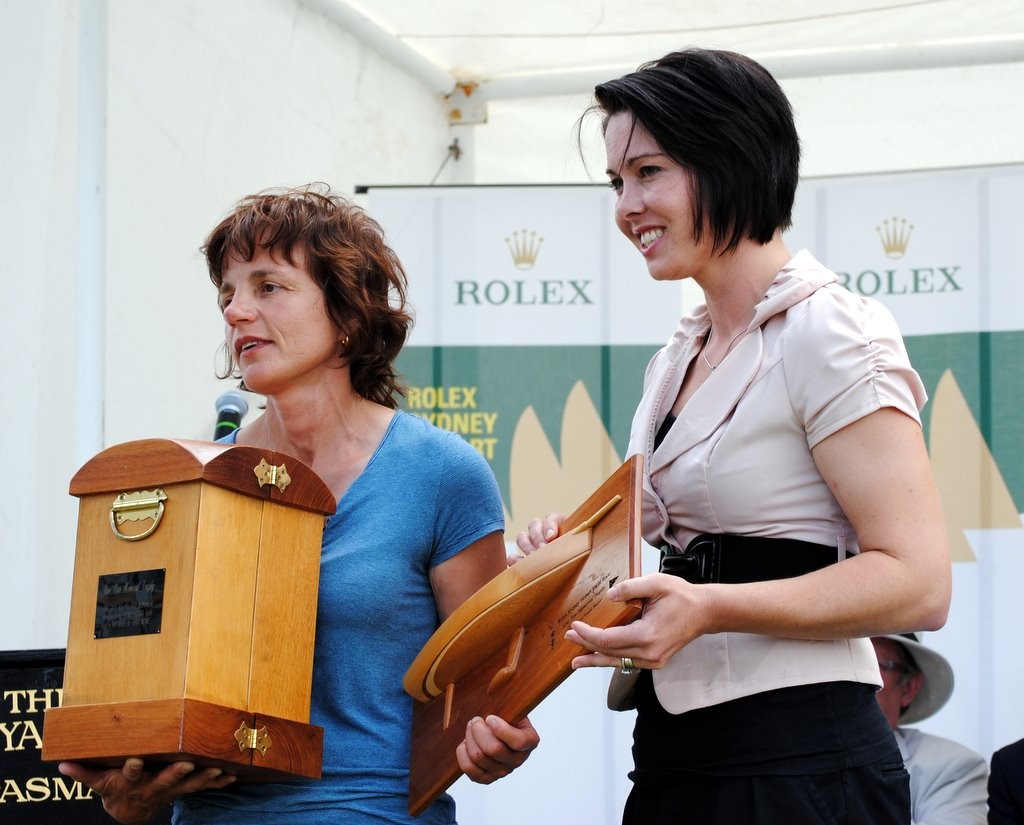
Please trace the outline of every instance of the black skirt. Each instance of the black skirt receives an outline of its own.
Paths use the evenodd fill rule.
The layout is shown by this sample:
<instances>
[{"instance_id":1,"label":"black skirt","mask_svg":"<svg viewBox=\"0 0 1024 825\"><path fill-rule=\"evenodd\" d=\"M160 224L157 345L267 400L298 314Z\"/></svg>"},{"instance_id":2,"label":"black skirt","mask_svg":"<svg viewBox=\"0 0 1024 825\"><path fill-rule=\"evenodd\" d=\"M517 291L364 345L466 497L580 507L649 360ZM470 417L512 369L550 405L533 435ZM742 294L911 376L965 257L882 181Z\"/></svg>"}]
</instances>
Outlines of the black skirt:
<instances>
[{"instance_id":1,"label":"black skirt","mask_svg":"<svg viewBox=\"0 0 1024 825\"><path fill-rule=\"evenodd\" d=\"M637 714L633 750L635 769L629 774L634 784L623 815L623 825L700 825L840 823L847 825L908 825L910 821L909 779L893 735L875 699L873 686L848 682L823 683L769 691L677 715L666 712L657 701L650 672L644 672L636 686Z\"/></svg>"}]
</instances>

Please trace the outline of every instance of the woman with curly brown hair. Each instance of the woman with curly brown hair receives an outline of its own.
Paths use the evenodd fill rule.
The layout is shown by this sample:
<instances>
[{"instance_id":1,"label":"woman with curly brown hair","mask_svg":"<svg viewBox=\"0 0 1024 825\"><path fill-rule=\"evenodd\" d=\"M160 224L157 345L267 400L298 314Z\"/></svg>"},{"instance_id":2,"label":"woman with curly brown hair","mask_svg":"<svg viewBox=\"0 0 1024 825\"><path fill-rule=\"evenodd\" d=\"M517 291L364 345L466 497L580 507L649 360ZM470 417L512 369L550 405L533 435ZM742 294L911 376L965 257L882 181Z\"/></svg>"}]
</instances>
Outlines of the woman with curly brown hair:
<instances>
[{"instance_id":1,"label":"woman with curly brown hair","mask_svg":"<svg viewBox=\"0 0 1024 825\"><path fill-rule=\"evenodd\" d=\"M61 769L99 792L109 813L123 823L144 822L174 798L174 823L321 825L325 823L455 823L454 802L446 794L415 820L406 813L412 701L402 690L402 675L433 631L463 601L504 568L503 509L496 483L486 461L462 439L396 409L400 386L394 365L413 320L406 302L406 276L379 225L360 208L319 186L246 197L210 234L203 248L224 319L230 372L240 375L247 388L266 397L265 412L225 440L291 454L311 467L333 491L339 507L326 523L322 549L311 722L324 728L323 780L237 786L221 772L178 762L151 776L137 758L109 772L65 764ZM462 770L474 781L488 783L520 766L539 739L527 719L515 726L490 716L472 720L456 755Z\"/></svg>"}]
</instances>

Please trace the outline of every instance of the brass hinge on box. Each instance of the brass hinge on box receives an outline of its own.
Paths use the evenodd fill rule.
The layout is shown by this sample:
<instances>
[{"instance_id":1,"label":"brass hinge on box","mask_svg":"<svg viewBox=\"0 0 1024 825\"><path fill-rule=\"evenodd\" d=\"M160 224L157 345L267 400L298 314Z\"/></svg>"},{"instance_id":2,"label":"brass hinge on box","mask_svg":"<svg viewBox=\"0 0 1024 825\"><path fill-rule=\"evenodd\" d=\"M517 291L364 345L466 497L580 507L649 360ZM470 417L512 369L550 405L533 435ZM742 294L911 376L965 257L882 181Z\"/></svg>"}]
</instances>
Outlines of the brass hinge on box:
<instances>
[{"instance_id":1,"label":"brass hinge on box","mask_svg":"<svg viewBox=\"0 0 1024 825\"><path fill-rule=\"evenodd\" d=\"M234 737L238 744L239 751L254 750L258 750L262 755L266 755L267 750L271 747L272 742L266 727L254 728L249 728L244 720L234 734Z\"/></svg>"},{"instance_id":2,"label":"brass hinge on box","mask_svg":"<svg viewBox=\"0 0 1024 825\"><path fill-rule=\"evenodd\" d=\"M291 479L284 464L276 466L269 464L264 457L254 469L260 487L267 485L273 485L278 487L282 493L290 483Z\"/></svg>"}]
</instances>

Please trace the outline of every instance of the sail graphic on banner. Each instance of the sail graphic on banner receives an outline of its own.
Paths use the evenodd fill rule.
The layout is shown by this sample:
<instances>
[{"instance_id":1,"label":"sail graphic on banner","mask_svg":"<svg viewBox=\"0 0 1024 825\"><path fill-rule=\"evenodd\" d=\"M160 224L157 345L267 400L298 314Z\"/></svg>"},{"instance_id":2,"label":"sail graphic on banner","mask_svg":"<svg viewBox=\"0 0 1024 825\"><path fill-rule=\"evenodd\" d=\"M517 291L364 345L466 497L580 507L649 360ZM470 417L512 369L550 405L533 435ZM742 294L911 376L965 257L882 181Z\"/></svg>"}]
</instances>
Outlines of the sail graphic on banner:
<instances>
[{"instance_id":1,"label":"sail graphic on banner","mask_svg":"<svg viewBox=\"0 0 1024 825\"><path fill-rule=\"evenodd\" d=\"M619 466L622 461L583 382L577 381L567 397L561 424L560 450L556 454L532 406L524 410L516 426L512 441L509 476L510 513L506 517L506 538L513 540L531 518L554 511L569 512Z\"/></svg>"},{"instance_id":2,"label":"sail graphic on banner","mask_svg":"<svg viewBox=\"0 0 1024 825\"><path fill-rule=\"evenodd\" d=\"M932 467L946 519L950 551L954 562L977 561L964 531L976 529L1022 528L1021 518L998 467L978 427L952 371L947 370L939 380L932 403L929 449Z\"/></svg>"}]
</instances>

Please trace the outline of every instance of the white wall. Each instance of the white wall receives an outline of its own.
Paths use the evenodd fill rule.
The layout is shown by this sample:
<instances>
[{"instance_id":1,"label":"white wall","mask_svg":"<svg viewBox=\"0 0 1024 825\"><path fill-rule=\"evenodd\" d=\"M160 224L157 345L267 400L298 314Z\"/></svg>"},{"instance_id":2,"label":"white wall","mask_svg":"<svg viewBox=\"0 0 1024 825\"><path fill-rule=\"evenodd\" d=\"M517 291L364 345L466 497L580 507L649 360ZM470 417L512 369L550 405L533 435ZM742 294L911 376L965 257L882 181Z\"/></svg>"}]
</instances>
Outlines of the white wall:
<instances>
[{"instance_id":1,"label":"white wall","mask_svg":"<svg viewBox=\"0 0 1024 825\"><path fill-rule=\"evenodd\" d=\"M220 0L216 2L3 0L0 4L0 113L0 157L4 158L5 184L0 209L8 332L2 354L5 383L0 408L10 482L0 501L0 565L8 582L0 606L0 649L15 650L65 646L78 502L67 494L69 478L97 450L75 442L75 375L102 381L103 411L95 448L144 437L210 438L213 430L215 397L227 386L214 378L214 358L222 334L213 291L197 251L206 233L239 197L267 187L321 180L348 194L360 183L426 183L435 175L451 139L441 99L326 20L292 0ZM105 230L106 267L101 276L101 364L90 363L76 344L78 249L77 176L90 159L78 157L79 105L86 116L95 111L96 98L78 99L80 20L105 19L107 45L106 106L97 116L106 120Z\"/></svg>"},{"instance_id":2,"label":"white wall","mask_svg":"<svg viewBox=\"0 0 1024 825\"><path fill-rule=\"evenodd\" d=\"M1024 161L1024 111L1019 90L1024 88L1024 63L792 79L780 82L793 104L803 148L802 175L810 177L1013 163ZM475 180L479 183L516 183L604 181L604 148L591 127L585 131L589 178L575 147L574 123L590 103L589 91L580 95L492 101L487 125L474 127L476 156Z\"/></svg>"},{"instance_id":3,"label":"white wall","mask_svg":"<svg viewBox=\"0 0 1024 825\"><path fill-rule=\"evenodd\" d=\"M4 252L0 260L6 335L1 348L3 387L0 397L0 426L4 432L5 492L0 497L0 565L5 583L0 606L0 648L9 649L64 645L75 518L65 491L74 463L75 318L76 224L76 114L73 106L76 83L77 40L69 3L7 4L0 15L0 119L0 152L4 173L3 194L0 198L0 230Z\"/></svg>"}]
</instances>

